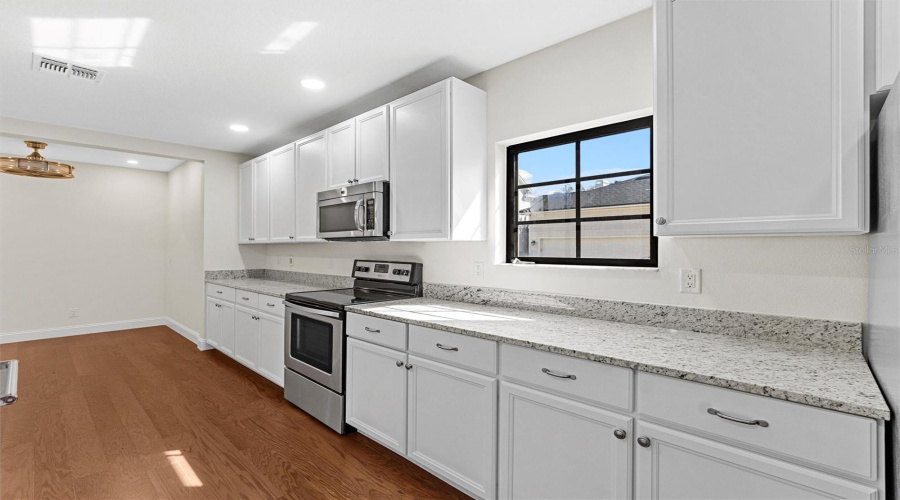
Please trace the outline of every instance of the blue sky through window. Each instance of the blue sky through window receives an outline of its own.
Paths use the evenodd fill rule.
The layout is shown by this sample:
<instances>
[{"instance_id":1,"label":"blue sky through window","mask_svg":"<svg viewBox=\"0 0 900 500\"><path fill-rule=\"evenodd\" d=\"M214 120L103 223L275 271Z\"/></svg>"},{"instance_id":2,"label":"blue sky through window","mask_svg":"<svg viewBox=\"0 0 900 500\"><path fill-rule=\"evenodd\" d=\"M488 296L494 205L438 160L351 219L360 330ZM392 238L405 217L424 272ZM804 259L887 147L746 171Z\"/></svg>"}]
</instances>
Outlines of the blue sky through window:
<instances>
[{"instance_id":1,"label":"blue sky through window","mask_svg":"<svg viewBox=\"0 0 900 500\"><path fill-rule=\"evenodd\" d=\"M581 176L591 176L626 171L650 168L650 129L648 128L587 140L581 142ZM575 177L575 144L572 143L518 154L519 178L520 184L530 184ZM560 190L560 184L530 189L533 195L547 194ZM595 181L589 181L585 187L593 186ZM612 178L608 182L614 182L622 179Z\"/></svg>"}]
</instances>

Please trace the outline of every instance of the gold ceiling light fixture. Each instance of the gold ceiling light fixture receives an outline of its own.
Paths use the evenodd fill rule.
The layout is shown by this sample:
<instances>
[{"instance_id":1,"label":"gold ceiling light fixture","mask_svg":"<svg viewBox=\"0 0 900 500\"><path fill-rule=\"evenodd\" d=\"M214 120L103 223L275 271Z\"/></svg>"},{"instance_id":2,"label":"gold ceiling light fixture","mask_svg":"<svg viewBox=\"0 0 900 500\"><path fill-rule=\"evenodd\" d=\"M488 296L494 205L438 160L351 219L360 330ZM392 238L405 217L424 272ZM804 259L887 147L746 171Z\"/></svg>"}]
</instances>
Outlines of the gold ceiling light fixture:
<instances>
[{"instance_id":1,"label":"gold ceiling light fixture","mask_svg":"<svg viewBox=\"0 0 900 500\"><path fill-rule=\"evenodd\" d=\"M24 141L26 145L34 151L26 157L22 158L14 157L0 157L0 172L16 175L44 178L59 179L67 179L74 178L74 167L67 164L46 160L38 151L47 147L47 143L32 141Z\"/></svg>"}]
</instances>

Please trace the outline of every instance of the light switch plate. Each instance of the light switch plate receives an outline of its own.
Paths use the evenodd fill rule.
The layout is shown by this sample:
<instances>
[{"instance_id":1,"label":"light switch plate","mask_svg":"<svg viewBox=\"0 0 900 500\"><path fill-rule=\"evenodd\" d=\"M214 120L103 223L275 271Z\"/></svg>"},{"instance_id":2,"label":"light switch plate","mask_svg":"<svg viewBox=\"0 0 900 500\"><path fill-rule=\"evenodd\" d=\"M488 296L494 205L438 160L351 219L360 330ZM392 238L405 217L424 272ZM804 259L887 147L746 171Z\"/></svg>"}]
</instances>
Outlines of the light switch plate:
<instances>
[{"instance_id":1,"label":"light switch plate","mask_svg":"<svg viewBox=\"0 0 900 500\"><path fill-rule=\"evenodd\" d=\"M701 269L680 269L680 280L679 291L683 293L701 294Z\"/></svg>"}]
</instances>

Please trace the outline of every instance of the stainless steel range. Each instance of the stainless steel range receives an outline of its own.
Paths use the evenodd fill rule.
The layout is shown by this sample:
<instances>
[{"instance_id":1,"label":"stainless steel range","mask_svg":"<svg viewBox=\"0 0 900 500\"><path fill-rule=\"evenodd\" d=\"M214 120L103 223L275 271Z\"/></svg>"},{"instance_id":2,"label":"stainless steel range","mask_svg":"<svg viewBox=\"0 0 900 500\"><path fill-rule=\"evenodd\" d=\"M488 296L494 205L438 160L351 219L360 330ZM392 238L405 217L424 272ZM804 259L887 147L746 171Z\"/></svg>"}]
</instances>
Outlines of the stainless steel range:
<instances>
[{"instance_id":1,"label":"stainless steel range","mask_svg":"<svg viewBox=\"0 0 900 500\"><path fill-rule=\"evenodd\" d=\"M352 275L355 279L353 288L287 294L285 300L285 367L284 382L285 398L342 435L350 430L345 421L345 372L344 359L346 351L345 310L347 306L422 296L422 263L355 260Z\"/></svg>"}]
</instances>

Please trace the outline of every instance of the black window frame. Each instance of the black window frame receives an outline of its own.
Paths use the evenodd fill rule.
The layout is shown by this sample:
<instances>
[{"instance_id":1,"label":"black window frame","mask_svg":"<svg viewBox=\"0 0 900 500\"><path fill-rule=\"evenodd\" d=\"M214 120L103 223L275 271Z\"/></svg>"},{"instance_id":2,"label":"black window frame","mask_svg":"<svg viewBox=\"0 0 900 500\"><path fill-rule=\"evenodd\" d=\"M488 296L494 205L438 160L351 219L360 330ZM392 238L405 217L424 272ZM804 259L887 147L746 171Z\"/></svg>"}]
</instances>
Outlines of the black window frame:
<instances>
[{"instance_id":1,"label":"black window frame","mask_svg":"<svg viewBox=\"0 0 900 500\"><path fill-rule=\"evenodd\" d=\"M653 116L639 118L510 146L507 149L507 195L506 262L510 263L517 259L523 262L533 262L538 264L658 268L658 239L655 235L652 220L654 209L653 134ZM594 217L581 217L581 190L582 182L640 174L650 174L650 209L648 214ZM580 142L603 137L643 129L650 129L650 168L581 177ZM581 258L581 222L624 220L628 219L646 219L650 229L650 259L595 258ZM518 191L523 188L544 186L565 183L575 183L575 218L555 219L544 222L519 222L518 217ZM575 223L576 257L521 257L517 255L518 233L519 226L539 224L541 223ZM518 155L522 153L566 144L575 143L575 177L518 185Z\"/></svg>"}]
</instances>

